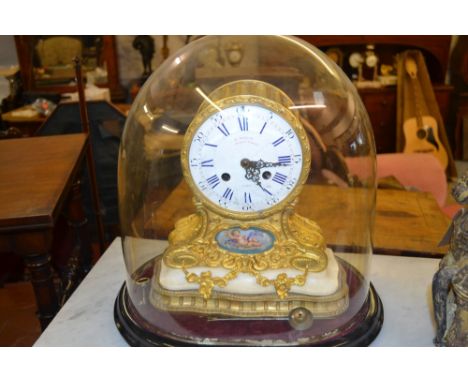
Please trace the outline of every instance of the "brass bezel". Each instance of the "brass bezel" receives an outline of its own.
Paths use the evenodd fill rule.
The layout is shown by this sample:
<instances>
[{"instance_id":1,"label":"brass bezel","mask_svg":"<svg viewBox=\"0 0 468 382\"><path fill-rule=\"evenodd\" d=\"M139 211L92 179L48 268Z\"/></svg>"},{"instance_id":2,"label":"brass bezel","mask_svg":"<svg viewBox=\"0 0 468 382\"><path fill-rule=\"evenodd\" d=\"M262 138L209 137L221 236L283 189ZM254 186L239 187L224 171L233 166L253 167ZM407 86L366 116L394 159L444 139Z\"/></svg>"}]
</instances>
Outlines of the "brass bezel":
<instances>
[{"instance_id":1,"label":"brass bezel","mask_svg":"<svg viewBox=\"0 0 468 382\"><path fill-rule=\"evenodd\" d=\"M231 219L246 220L260 219L282 211L285 207L296 199L302 190L303 186L307 179L311 164L311 151L306 133L299 119L291 110L279 103L261 96L241 94L227 97L215 101L214 104L204 103L190 124L184 137L181 153L181 159L183 174L185 179L192 191L196 200L201 202L208 209L217 214ZM240 212L229 210L218 205L209 200L194 182L190 171L188 154L194 137L196 133L203 123L211 116L227 108L244 104L254 105L263 107L280 116L289 124L296 134L300 142L303 160L300 176L296 185L284 199L273 206L262 211L248 212ZM285 98L284 92L268 84L261 83L260 81L251 81L257 83L268 86L269 90L275 89L282 96L277 98Z\"/></svg>"}]
</instances>

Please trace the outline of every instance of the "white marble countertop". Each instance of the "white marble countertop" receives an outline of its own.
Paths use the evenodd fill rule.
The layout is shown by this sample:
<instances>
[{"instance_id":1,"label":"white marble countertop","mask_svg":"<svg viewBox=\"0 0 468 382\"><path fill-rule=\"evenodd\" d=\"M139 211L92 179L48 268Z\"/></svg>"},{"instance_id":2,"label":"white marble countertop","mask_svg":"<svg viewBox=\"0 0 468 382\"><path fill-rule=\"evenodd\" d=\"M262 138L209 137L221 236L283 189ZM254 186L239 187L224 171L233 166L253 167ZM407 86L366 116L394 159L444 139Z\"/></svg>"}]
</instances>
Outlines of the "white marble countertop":
<instances>
[{"instance_id":1,"label":"white marble countertop","mask_svg":"<svg viewBox=\"0 0 468 382\"><path fill-rule=\"evenodd\" d=\"M438 267L439 259L373 255L370 277L384 305L384 323L381 331L371 346L433 346L432 340L435 334L435 325L432 312L431 287L432 278ZM120 238L114 241L37 341L34 346L128 346L116 328L113 317L114 301L125 279L125 269Z\"/></svg>"}]
</instances>

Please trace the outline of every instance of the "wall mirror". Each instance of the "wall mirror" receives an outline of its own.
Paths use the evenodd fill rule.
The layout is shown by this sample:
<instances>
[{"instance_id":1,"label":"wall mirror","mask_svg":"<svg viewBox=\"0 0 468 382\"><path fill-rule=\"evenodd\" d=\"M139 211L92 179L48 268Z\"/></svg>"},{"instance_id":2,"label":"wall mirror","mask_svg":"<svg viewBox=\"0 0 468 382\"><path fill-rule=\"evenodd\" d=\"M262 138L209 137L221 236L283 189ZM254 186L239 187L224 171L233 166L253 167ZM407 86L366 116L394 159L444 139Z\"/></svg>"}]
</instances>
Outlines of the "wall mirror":
<instances>
[{"instance_id":1,"label":"wall mirror","mask_svg":"<svg viewBox=\"0 0 468 382\"><path fill-rule=\"evenodd\" d=\"M15 36L15 40L24 88L25 90L46 93L59 93L75 91L73 58L77 56L82 58L83 75L90 81L101 87L109 87L113 101L119 101L124 95L119 82L116 48L114 36L85 35L81 36L56 36L37 35L33 36Z\"/></svg>"}]
</instances>

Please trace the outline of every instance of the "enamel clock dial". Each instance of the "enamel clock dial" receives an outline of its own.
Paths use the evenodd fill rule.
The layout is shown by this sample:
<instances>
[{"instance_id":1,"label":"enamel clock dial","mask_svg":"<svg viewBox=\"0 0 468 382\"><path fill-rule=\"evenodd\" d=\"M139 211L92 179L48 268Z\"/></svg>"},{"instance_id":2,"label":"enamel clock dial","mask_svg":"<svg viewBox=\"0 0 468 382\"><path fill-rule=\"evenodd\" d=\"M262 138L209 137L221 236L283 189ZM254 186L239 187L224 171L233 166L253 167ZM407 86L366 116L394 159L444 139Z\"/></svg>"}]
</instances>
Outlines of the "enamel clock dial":
<instances>
[{"instance_id":1,"label":"enamel clock dial","mask_svg":"<svg viewBox=\"0 0 468 382\"><path fill-rule=\"evenodd\" d=\"M236 213L253 213L270 209L286 199L300 182L303 169L304 154L300 140L295 130L284 117L264 105L258 104L240 103L217 110L206 118L194 132L188 152L188 167L192 181L198 190L198 194L215 206Z\"/></svg>"}]
</instances>

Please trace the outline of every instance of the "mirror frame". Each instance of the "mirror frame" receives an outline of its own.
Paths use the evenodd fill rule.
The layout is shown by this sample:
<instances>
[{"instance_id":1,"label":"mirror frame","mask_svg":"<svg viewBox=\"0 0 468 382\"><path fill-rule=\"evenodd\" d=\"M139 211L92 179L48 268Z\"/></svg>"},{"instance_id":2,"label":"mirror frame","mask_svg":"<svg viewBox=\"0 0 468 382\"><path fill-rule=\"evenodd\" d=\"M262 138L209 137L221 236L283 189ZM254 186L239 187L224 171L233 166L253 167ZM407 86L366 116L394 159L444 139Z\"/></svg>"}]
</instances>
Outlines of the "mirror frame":
<instances>
[{"instance_id":1,"label":"mirror frame","mask_svg":"<svg viewBox=\"0 0 468 382\"><path fill-rule=\"evenodd\" d=\"M76 92L76 86L62 85L39 86L35 83L33 71L33 55L34 53L32 49L33 41L36 36L32 35L27 36L21 35L14 36L23 85L24 91L29 91L45 93L59 93ZM112 101L117 102L121 102L125 100L125 92L119 82L118 63L115 36L107 35L102 36L102 56L106 64L108 75L108 80L107 84L99 85L101 87L108 87L110 90Z\"/></svg>"}]
</instances>

